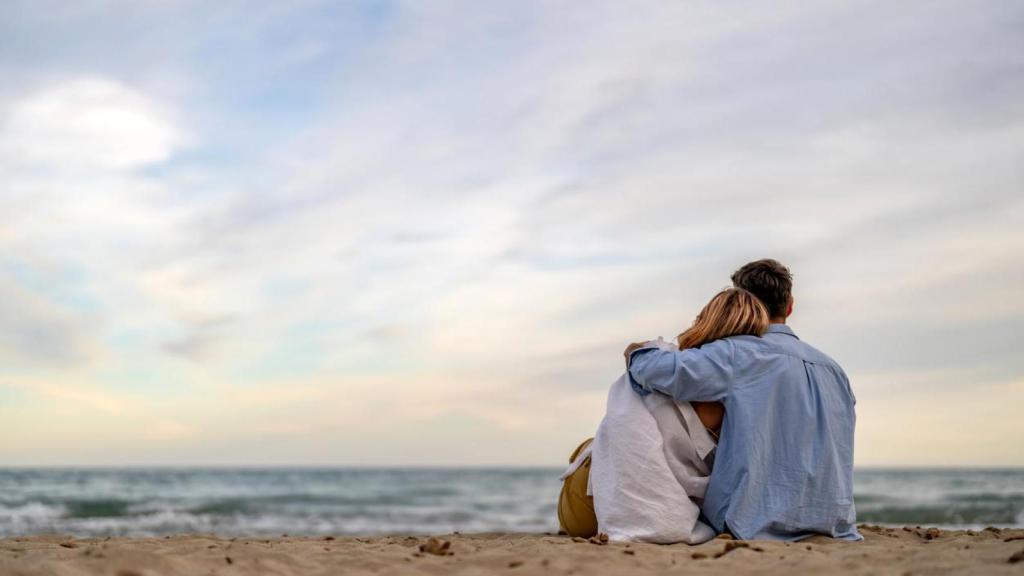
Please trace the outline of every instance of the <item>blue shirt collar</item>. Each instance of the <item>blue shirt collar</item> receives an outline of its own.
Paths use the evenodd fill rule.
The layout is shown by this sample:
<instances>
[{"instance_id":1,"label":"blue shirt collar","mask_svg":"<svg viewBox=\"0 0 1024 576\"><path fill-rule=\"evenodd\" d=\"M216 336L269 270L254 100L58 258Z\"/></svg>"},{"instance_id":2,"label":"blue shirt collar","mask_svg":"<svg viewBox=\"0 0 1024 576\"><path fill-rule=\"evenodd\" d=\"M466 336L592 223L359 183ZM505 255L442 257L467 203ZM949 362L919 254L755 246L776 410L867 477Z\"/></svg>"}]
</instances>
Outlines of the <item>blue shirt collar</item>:
<instances>
[{"instance_id":1,"label":"blue shirt collar","mask_svg":"<svg viewBox=\"0 0 1024 576\"><path fill-rule=\"evenodd\" d=\"M767 333L779 333L786 334L795 338L799 339L794 332L788 325L779 323L773 323L768 326Z\"/></svg>"}]
</instances>

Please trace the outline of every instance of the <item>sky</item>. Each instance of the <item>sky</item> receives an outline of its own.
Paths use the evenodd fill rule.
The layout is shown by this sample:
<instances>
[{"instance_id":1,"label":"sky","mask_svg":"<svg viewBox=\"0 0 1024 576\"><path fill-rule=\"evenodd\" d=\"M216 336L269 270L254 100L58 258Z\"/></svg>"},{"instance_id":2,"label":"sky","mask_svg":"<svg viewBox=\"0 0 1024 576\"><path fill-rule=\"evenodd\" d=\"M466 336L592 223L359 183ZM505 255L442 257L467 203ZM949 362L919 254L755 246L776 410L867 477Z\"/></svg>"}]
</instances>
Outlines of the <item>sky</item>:
<instances>
[{"instance_id":1,"label":"sky","mask_svg":"<svg viewBox=\"0 0 1024 576\"><path fill-rule=\"evenodd\" d=\"M622 350L628 342L678 334L742 263L765 256L780 259L795 273L793 330L845 367L858 400L857 466L1024 466L1024 297L1024 5L1019 2L349 2L7 1L0 4L0 356L0 463L7 465L361 465L560 465L601 420L608 387L623 371Z\"/></svg>"}]
</instances>

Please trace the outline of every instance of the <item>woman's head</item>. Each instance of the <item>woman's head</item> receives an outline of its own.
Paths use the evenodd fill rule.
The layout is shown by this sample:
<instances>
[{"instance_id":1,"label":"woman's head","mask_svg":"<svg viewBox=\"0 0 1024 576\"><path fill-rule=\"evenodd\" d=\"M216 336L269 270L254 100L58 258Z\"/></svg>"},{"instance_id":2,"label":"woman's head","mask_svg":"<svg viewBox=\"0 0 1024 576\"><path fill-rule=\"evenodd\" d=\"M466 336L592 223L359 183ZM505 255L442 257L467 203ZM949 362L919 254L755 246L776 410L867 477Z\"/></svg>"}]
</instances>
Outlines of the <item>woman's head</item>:
<instances>
[{"instance_id":1,"label":"woman's head","mask_svg":"<svg viewBox=\"0 0 1024 576\"><path fill-rule=\"evenodd\" d=\"M753 294L741 288L729 288L717 293L697 316L692 326L677 337L677 342L680 349L693 348L724 337L739 335L751 335L760 336L767 330L769 323L769 316L765 305Z\"/></svg>"}]
</instances>

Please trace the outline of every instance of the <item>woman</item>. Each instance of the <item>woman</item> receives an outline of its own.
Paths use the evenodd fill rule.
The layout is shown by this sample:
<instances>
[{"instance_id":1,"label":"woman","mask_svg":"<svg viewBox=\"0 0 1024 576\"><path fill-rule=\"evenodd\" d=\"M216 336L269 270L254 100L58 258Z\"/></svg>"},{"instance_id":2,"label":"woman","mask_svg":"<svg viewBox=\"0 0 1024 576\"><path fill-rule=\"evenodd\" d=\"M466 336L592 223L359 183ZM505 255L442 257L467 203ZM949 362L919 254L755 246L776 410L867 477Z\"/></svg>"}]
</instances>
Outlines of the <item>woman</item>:
<instances>
[{"instance_id":1,"label":"woman","mask_svg":"<svg viewBox=\"0 0 1024 576\"><path fill-rule=\"evenodd\" d=\"M663 394L652 394L642 397L633 391L626 373L611 386L605 415L594 439L585 441L570 457L571 464L562 477L564 482L558 508L561 530L573 536L589 537L601 532L616 540L631 540L662 543L682 542L699 543L715 536L711 528L699 521L700 507L714 458L714 451L725 414L724 407L718 403L678 402ZM761 336L767 329L770 320L765 306L748 291L730 287L717 294L697 316L692 326L677 337L678 349L695 348L724 337L743 335ZM664 348L672 346L661 340L647 343Z\"/></svg>"}]
</instances>

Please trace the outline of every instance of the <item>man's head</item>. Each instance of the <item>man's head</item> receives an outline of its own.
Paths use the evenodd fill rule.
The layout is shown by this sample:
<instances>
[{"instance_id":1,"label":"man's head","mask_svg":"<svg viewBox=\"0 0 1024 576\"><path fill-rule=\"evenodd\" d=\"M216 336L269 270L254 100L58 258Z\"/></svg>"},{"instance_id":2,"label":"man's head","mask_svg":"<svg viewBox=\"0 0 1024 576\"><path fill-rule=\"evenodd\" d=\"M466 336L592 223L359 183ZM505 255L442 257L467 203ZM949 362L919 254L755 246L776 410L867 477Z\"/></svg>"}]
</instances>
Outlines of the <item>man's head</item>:
<instances>
[{"instance_id":1,"label":"man's head","mask_svg":"<svg viewBox=\"0 0 1024 576\"><path fill-rule=\"evenodd\" d=\"M733 274L731 278L735 287L744 289L754 294L764 303L768 310L769 315L774 322L783 322L792 311L792 276L790 270L774 259L762 259L744 265Z\"/></svg>"}]
</instances>

